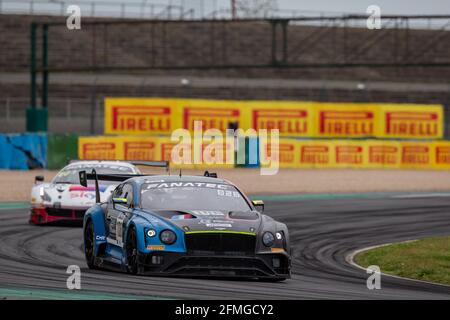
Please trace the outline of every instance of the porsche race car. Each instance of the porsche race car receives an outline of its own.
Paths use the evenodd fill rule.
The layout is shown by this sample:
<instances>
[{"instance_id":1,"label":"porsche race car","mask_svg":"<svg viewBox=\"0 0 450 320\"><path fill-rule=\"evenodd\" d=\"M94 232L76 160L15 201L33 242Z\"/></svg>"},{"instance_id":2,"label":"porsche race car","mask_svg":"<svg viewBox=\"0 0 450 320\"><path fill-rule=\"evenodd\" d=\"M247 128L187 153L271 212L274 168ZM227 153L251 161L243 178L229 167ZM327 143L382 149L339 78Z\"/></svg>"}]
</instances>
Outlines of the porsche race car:
<instances>
[{"instance_id":1,"label":"porsche race car","mask_svg":"<svg viewBox=\"0 0 450 320\"><path fill-rule=\"evenodd\" d=\"M252 201L232 183L205 172L205 176L162 175L133 177L126 175L104 175L82 171L80 175L80 183L85 186L90 178L98 181L107 180L122 181L115 189L112 196L106 201L100 201L86 212L84 219L84 248L86 261L89 268L98 269L107 269L137 274L193 277L197 276L236 277L267 279L271 281L280 281L289 278L291 262L288 230L286 225L277 221L257 210L264 207L263 201Z\"/></svg>"},{"instance_id":2,"label":"porsche race car","mask_svg":"<svg viewBox=\"0 0 450 320\"><path fill-rule=\"evenodd\" d=\"M99 173L111 173L133 175L141 173L138 168L131 164L126 162L116 161L76 161L66 166L48 183L44 183L44 178L41 176L35 176L35 184L32 188L31 193L31 209L29 221L34 224L45 224L60 221L77 221L82 222L86 210L90 207L95 204L95 190L94 185L82 186L79 183L79 170L95 170ZM118 183L105 181L99 186L100 198L105 202Z\"/></svg>"}]
</instances>

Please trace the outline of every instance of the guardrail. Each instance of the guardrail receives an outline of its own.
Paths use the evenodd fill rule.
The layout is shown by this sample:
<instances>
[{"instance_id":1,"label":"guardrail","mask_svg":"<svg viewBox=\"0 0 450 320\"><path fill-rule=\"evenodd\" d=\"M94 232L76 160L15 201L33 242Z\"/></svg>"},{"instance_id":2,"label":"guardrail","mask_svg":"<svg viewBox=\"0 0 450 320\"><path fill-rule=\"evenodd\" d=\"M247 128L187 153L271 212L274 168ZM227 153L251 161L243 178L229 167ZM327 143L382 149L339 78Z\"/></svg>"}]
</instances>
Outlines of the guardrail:
<instances>
[{"instance_id":1,"label":"guardrail","mask_svg":"<svg viewBox=\"0 0 450 320\"><path fill-rule=\"evenodd\" d=\"M112 0L99 1L89 0L79 0L75 1L63 0L0 0L0 14L7 14L66 15L68 6L74 4L80 6L82 15L86 17L101 17L139 19L170 20L196 20L201 19L214 20L233 19L233 13L231 9L217 6L217 0L206 1L201 0L185 2L184 0L179 0L177 4L173 4L175 0L169 1L169 4L152 3L147 0L136 1ZM338 19L350 16L348 12L301 10L269 9L255 12L241 8L235 14L235 19L293 19L290 23L318 26L332 26L366 28L366 19L345 19L345 25ZM393 28L441 29L445 23L436 18L418 17L409 22L410 19L399 19L391 20L391 18L382 16L383 22L383 28ZM359 15L365 16L366 12L360 12ZM306 20L293 21L297 19L306 19ZM359 14L352 14L356 17Z\"/></svg>"},{"instance_id":2,"label":"guardrail","mask_svg":"<svg viewBox=\"0 0 450 320\"><path fill-rule=\"evenodd\" d=\"M89 118L94 111L97 117L103 117L103 97L99 97L95 99L87 98L52 98L49 102L49 116L55 118L70 119L73 117L84 117ZM0 98L0 120L4 120L8 121L15 118L25 118L27 109L30 103L29 98L19 98L7 97L5 98ZM38 105L40 105L40 101L38 101Z\"/></svg>"},{"instance_id":3,"label":"guardrail","mask_svg":"<svg viewBox=\"0 0 450 320\"><path fill-rule=\"evenodd\" d=\"M5 0L0 0L0 14L24 14L57 15L59 16L67 14L67 9L69 5L75 4L80 7L82 15L88 17L108 17L144 19L145 18L171 20L180 20L193 18L194 10L187 9L183 6L170 4L169 5L150 3L145 0L138 2L90 1L47 1Z\"/></svg>"}]
</instances>

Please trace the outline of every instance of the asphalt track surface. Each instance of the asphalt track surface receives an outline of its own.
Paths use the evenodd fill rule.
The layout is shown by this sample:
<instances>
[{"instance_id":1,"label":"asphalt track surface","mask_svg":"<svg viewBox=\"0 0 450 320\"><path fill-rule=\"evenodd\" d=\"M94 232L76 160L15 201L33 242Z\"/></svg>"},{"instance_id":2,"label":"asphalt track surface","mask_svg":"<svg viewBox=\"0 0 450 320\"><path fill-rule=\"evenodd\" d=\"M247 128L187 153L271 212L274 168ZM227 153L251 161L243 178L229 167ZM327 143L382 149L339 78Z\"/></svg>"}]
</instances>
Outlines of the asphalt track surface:
<instances>
[{"instance_id":1,"label":"asphalt track surface","mask_svg":"<svg viewBox=\"0 0 450 320\"><path fill-rule=\"evenodd\" d=\"M381 280L381 290L368 290L366 286L367 273L346 262L346 256L354 250L374 245L436 235L450 235L450 197L388 198L378 199L342 199L287 201L266 201L266 213L288 224L293 250L293 279L278 283L247 281L136 276L108 271L90 271L85 264L82 249L82 229L73 227L35 226L27 225L28 213L26 209L0 209L0 297L7 287L32 291L44 290L66 293L67 265L80 265L82 273L80 293L117 294L121 297L155 297L201 299L450 299L450 287L421 283L384 276Z\"/></svg>"}]
</instances>

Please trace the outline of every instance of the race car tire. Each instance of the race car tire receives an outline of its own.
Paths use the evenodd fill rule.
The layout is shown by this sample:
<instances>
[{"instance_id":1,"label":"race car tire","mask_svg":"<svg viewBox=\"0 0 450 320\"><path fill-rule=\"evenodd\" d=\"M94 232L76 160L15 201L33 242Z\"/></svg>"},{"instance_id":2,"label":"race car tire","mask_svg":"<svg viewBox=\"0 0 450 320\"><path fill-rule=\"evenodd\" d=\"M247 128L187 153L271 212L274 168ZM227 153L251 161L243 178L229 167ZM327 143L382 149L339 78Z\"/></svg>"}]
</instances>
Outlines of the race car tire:
<instances>
[{"instance_id":1,"label":"race car tire","mask_svg":"<svg viewBox=\"0 0 450 320\"><path fill-rule=\"evenodd\" d=\"M129 231L127 236L126 247L127 263L127 267L128 273L135 274L137 274L140 268L139 269L138 257L137 240L135 228L131 227Z\"/></svg>"},{"instance_id":2,"label":"race car tire","mask_svg":"<svg viewBox=\"0 0 450 320\"><path fill-rule=\"evenodd\" d=\"M85 259L87 264L90 269L96 269L94 262L95 261L94 250L94 230L92 220L88 220L88 221L84 230Z\"/></svg>"}]
</instances>

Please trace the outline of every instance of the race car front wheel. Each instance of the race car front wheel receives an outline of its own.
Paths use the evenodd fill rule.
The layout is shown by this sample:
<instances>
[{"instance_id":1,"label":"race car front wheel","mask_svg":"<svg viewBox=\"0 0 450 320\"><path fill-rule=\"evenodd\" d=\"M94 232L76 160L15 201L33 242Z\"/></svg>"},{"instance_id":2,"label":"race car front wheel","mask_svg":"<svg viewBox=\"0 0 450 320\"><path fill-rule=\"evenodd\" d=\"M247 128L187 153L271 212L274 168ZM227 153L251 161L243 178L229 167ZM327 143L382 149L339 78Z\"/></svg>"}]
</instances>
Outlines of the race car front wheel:
<instances>
[{"instance_id":1,"label":"race car front wheel","mask_svg":"<svg viewBox=\"0 0 450 320\"><path fill-rule=\"evenodd\" d=\"M132 274L137 274L139 269L137 251L137 243L136 232L134 228L130 228L129 232L128 232L126 245L127 261L128 272Z\"/></svg>"},{"instance_id":2,"label":"race car front wheel","mask_svg":"<svg viewBox=\"0 0 450 320\"><path fill-rule=\"evenodd\" d=\"M89 220L85 228L84 233L85 255L86 260L87 264L90 269L95 269L94 260L95 259L94 252L94 231L93 224L91 220Z\"/></svg>"}]
</instances>

